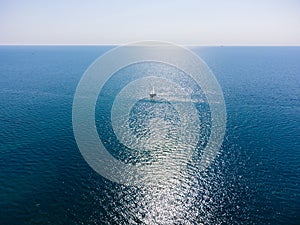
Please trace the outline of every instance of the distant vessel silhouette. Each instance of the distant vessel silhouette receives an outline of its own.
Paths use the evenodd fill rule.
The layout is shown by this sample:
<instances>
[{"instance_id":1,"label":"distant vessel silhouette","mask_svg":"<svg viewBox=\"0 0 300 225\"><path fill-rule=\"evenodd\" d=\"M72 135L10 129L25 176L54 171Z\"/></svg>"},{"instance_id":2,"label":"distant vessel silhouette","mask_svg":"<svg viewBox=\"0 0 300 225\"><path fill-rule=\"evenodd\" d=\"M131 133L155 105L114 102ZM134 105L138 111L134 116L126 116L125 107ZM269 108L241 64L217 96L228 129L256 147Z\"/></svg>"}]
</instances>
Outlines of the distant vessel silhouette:
<instances>
[{"instance_id":1,"label":"distant vessel silhouette","mask_svg":"<svg viewBox=\"0 0 300 225\"><path fill-rule=\"evenodd\" d=\"M154 98L156 95L154 88L153 86L151 93L150 91L150 98Z\"/></svg>"}]
</instances>

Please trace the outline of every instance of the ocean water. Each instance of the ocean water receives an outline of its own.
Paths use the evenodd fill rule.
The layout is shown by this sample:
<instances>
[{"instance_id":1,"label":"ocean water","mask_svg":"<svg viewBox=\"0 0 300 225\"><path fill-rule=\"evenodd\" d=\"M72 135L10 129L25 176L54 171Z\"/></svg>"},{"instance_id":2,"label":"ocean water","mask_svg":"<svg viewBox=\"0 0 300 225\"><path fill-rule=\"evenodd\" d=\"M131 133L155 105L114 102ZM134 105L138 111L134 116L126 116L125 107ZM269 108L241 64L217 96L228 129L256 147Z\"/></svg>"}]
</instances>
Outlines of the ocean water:
<instances>
[{"instance_id":1,"label":"ocean water","mask_svg":"<svg viewBox=\"0 0 300 225\"><path fill-rule=\"evenodd\" d=\"M96 58L112 48L111 46L0 46L0 221L0 225L43 224L300 224L300 47L196 47L190 48L197 54L202 57L214 73L223 91L227 110L227 124L226 133L220 153L206 171L199 172L191 166L186 172L175 176L172 182L140 187L127 186L114 183L102 177L90 168L81 155L74 138L72 126L72 106L74 94L78 83L85 70ZM131 112L132 116L131 125L145 144L143 153L129 151L125 148L112 148L111 153L118 159L132 163L152 163L159 158L168 158L175 154L171 151L178 145L174 137L179 134L169 129L163 130L161 125L162 119L158 116L168 108L168 112L175 111L162 100L157 105L150 101L141 101ZM210 113L205 104L199 104L208 113L201 119L204 126L201 130L204 142L209 132ZM179 120L175 112L166 119L166 124L163 128L175 126ZM157 130L167 135L168 140L148 134ZM100 135L108 140L113 134L109 128ZM112 80L106 91L112 90L117 85ZM147 123L138 115L147 112ZM97 122L106 122L107 118L96 117ZM162 141L167 146L161 146L158 140ZM108 109L111 103L108 99L107 103ZM155 123L149 122L157 119Z\"/></svg>"}]
</instances>

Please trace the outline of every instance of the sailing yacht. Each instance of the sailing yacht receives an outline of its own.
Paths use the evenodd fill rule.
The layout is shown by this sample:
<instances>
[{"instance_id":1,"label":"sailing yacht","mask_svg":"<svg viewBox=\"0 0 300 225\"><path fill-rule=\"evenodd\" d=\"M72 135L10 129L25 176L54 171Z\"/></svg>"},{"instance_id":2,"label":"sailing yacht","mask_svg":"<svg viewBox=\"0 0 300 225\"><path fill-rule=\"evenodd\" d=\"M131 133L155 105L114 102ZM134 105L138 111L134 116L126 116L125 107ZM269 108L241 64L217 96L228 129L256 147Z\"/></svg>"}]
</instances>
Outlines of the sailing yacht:
<instances>
[{"instance_id":1,"label":"sailing yacht","mask_svg":"<svg viewBox=\"0 0 300 225\"><path fill-rule=\"evenodd\" d=\"M156 95L154 88L155 87L152 87L152 91L150 93L150 98L154 98Z\"/></svg>"}]
</instances>

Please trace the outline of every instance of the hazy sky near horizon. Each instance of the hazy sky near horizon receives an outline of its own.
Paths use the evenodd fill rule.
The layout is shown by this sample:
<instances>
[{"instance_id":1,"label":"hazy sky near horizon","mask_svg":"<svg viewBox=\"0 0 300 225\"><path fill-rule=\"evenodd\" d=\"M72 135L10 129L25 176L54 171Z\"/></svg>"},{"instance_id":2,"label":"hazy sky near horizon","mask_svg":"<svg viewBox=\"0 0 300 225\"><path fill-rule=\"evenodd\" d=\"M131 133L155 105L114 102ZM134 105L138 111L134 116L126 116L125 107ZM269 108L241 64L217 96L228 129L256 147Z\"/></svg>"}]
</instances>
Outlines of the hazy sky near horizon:
<instances>
[{"instance_id":1,"label":"hazy sky near horizon","mask_svg":"<svg viewBox=\"0 0 300 225\"><path fill-rule=\"evenodd\" d=\"M85 1L75 0L0 0L0 44L122 44L142 40L161 40L190 45L300 45L300 0L295 0L180 0L122 0L89 0Z\"/></svg>"}]
</instances>

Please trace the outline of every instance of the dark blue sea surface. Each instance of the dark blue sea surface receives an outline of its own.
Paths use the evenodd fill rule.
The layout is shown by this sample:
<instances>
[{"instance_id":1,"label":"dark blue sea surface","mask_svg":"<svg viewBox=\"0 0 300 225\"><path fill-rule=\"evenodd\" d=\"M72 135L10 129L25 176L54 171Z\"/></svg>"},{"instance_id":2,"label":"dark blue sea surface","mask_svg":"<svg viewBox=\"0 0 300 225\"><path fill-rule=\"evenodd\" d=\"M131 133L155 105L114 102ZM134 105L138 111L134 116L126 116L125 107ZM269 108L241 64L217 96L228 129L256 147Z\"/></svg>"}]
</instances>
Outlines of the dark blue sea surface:
<instances>
[{"instance_id":1,"label":"dark blue sea surface","mask_svg":"<svg viewBox=\"0 0 300 225\"><path fill-rule=\"evenodd\" d=\"M0 46L0 225L45 224L242 224L300 224L300 47L192 47L191 49L206 62L215 75L223 91L227 110L227 124L226 133L220 153L206 171L189 173L184 177L177 180L178 186L162 187L133 187L114 183L100 176L85 162L77 146L72 130L72 106L74 94L79 81L87 68L95 59L109 50L113 46Z\"/></svg>"}]
</instances>

